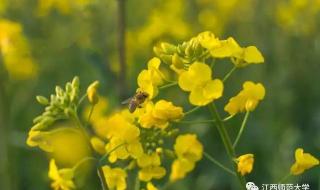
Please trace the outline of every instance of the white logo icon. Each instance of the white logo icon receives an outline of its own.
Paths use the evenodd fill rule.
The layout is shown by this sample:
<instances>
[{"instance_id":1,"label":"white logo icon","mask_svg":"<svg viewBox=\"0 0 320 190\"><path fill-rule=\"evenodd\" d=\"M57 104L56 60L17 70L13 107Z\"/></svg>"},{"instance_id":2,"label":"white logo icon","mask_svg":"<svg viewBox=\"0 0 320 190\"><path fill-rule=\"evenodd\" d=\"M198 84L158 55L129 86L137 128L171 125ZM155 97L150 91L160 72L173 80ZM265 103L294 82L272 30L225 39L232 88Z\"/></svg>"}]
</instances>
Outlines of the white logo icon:
<instances>
[{"instance_id":1,"label":"white logo icon","mask_svg":"<svg viewBox=\"0 0 320 190\"><path fill-rule=\"evenodd\" d=\"M257 186L252 182L247 182L246 185L246 189L249 190L259 190L258 186Z\"/></svg>"}]
</instances>

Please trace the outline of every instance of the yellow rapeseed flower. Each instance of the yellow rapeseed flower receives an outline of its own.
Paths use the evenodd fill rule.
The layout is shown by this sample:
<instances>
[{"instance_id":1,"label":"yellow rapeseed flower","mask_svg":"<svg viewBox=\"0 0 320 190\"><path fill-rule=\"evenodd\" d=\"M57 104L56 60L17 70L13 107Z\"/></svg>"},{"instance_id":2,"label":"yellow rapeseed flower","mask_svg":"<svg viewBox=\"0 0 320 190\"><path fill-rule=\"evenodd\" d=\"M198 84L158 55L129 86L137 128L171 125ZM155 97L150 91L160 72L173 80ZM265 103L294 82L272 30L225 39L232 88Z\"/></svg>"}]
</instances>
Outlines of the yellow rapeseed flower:
<instances>
[{"instance_id":1,"label":"yellow rapeseed flower","mask_svg":"<svg viewBox=\"0 0 320 190\"><path fill-rule=\"evenodd\" d=\"M212 72L210 67L204 63L199 62L195 62L189 67L188 71L183 72L179 77L179 81L178 82L181 89L185 91L190 91L189 100L191 104L198 106L203 106L222 96L223 90L223 84L221 80L217 79L212 80Z\"/></svg>"},{"instance_id":2,"label":"yellow rapeseed flower","mask_svg":"<svg viewBox=\"0 0 320 190\"><path fill-rule=\"evenodd\" d=\"M106 165L107 166L103 166L102 168L105 178L106 181L109 188L110 189L120 190L124 190L128 187L127 186L126 182L127 174L124 169L118 168L110 168L110 167Z\"/></svg>"},{"instance_id":3,"label":"yellow rapeseed flower","mask_svg":"<svg viewBox=\"0 0 320 190\"><path fill-rule=\"evenodd\" d=\"M214 36L214 34L210 32L204 32L198 35L198 36L201 46L209 50L212 57L217 58L231 58L233 62L237 67L241 67L245 66L249 64L256 64L263 63L264 59L260 51L254 46L250 46L242 48L234 39L235 38L230 37L226 40L220 40Z\"/></svg>"},{"instance_id":4,"label":"yellow rapeseed flower","mask_svg":"<svg viewBox=\"0 0 320 190\"><path fill-rule=\"evenodd\" d=\"M295 156L296 162L292 165L291 170L291 174L293 175L297 175L301 174L306 170L311 168L317 165L319 165L319 160L310 154L308 153L304 153L304 150L301 148L297 148L295 152Z\"/></svg>"},{"instance_id":5,"label":"yellow rapeseed flower","mask_svg":"<svg viewBox=\"0 0 320 190\"><path fill-rule=\"evenodd\" d=\"M109 161L113 163L117 161L117 159L125 159L131 156L135 158L139 156L143 153L142 145L139 141L140 130L133 124L128 121L123 115L119 114L114 114L116 115L111 116L106 123L107 127L105 132L106 138L110 139L106 147L106 151L111 152L109 156Z\"/></svg>"},{"instance_id":6,"label":"yellow rapeseed flower","mask_svg":"<svg viewBox=\"0 0 320 190\"><path fill-rule=\"evenodd\" d=\"M199 39L201 46L205 48L211 50L209 49L213 49L219 47L221 44L220 40L217 38L215 36L212 32L206 31L201 33L196 37Z\"/></svg>"},{"instance_id":7,"label":"yellow rapeseed flower","mask_svg":"<svg viewBox=\"0 0 320 190\"><path fill-rule=\"evenodd\" d=\"M57 167L54 159L51 159L49 169L48 175L51 180L53 180L52 184L51 182L51 187L55 190L68 190L75 189L75 185L73 181L74 174L74 170L71 168L58 169Z\"/></svg>"},{"instance_id":8,"label":"yellow rapeseed flower","mask_svg":"<svg viewBox=\"0 0 320 190\"><path fill-rule=\"evenodd\" d=\"M151 102L149 102L146 106L144 114L141 115L139 119L139 123L140 123L142 127L146 128L155 127L164 128L168 126L168 122L181 119L183 116L183 109L180 107L174 106L172 102L169 102L165 100L159 100L155 105Z\"/></svg>"},{"instance_id":9,"label":"yellow rapeseed flower","mask_svg":"<svg viewBox=\"0 0 320 190\"><path fill-rule=\"evenodd\" d=\"M163 83L161 71L159 69L161 62L159 58L152 58L148 63L148 69L146 69L142 70L138 76L137 81L139 87L137 91L140 91L148 93L150 99L154 97L158 94L158 89L157 87Z\"/></svg>"},{"instance_id":10,"label":"yellow rapeseed flower","mask_svg":"<svg viewBox=\"0 0 320 190\"><path fill-rule=\"evenodd\" d=\"M174 148L177 158L173 163L171 169L170 180L173 181L184 178L186 174L193 170L195 166L195 163L201 159L202 157L203 152L203 148L202 144L198 141L196 135L192 134L184 134L186 135L181 135L177 137L176 142L174 146Z\"/></svg>"},{"instance_id":11,"label":"yellow rapeseed flower","mask_svg":"<svg viewBox=\"0 0 320 190\"><path fill-rule=\"evenodd\" d=\"M200 160L202 157L203 152L203 148L202 144L198 141L197 136L194 134L185 134L177 137L174 147L175 152L178 158L184 158L191 161L195 162Z\"/></svg>"},{"instance_id":12,"label":"yellow rapeseed flower","mask_svg":"<svg viewBox=\"0 0 320 190\"><path fill-rule=\"evenodd\" d=\"M159 179L165 176L166 172L165 168L161 167L161 163L160 156L156 153L154 153L150 155L146 154L144 154L137 159L138 166L140 167L139 174L139 179L142 181L149 181L153 179Z\"/></svg>"},{"instance_id":13,"label":"yellow rapeseed flower","mask_svg":"<svg viewBox=\"0 0 320 190\"><path fill-rule=\"evenodd\" d=\"M213 46L215 47L211 49L210 52L213 57L218 58L234 57L234 56L239 54L242 52L242 48L240 46L234 39L235 38L230 37L226 40L221 40L219 46Z\"/></svg>"},{"instance_id":14,"label":"yellow rapeseed flower","mask_svg":"<svg viewBox=\"0 0 320 190\"><path fill-rule=\"evenodd\" d=\"M191 172L194 168L195 167L195 163L183 158L181 159L176 159L172 164L171 168L170 181L175 181L181 179L183 179L187 174L187 173Z\"/></svg>"},{"instance_id":15,"label":"yellow rapeseed flower","mask_svg":"<svg viewBox=\"0 0 320 190\"><path fill-rule=\"evenodd\" d=\"M237 169L239 173L243 176L247 174L251 173L252 169L253 169L254 159L254 155L252 154L244 154L246 155L241 155L241 156L237 158L237 165L238 169Z\"/></svg>"},{"instance_id":16,"label":"yellow rapeseed flower","mask_svg":"<svg viewBox=\"0 0 320 190\"><path fill-rule=\"evenodd\" d=\"M243 90L238 94L234 97L231 98L228 103L225 107L224 110L228 112L230 115L234 115L240 112L251 111L255 109L258 104L260 100L264 99L265 94L265 90L264 86L260 83L256 84L250 81L246 81L243 85Z\"/></svg>"}]
</instances>

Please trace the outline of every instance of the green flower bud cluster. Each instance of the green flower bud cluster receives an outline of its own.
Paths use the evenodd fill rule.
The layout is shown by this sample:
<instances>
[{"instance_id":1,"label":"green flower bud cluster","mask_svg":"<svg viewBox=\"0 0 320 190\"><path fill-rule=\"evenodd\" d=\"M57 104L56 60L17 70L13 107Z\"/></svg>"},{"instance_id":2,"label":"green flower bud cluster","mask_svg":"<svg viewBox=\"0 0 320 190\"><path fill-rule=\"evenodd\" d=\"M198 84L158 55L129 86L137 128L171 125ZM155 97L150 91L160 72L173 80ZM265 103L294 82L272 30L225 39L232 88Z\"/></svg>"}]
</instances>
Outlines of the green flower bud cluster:
<instances>
[{"instance_id":1,"label":"green flower bud cluster","mask_svg":"<svg viewBox=\"0 0 320 190\"><path fill-rule=\"evenodd\" d=\"M148 153L149 154L151 154L156 151L157 148L159 148L163 147L165 139L165 138L169 138L178 134L178 129L163 129L163 130L159 128L141 128L140 131L140 139L142 143L144 151Z\"/></svg>"},{"instance_id":2,"label":"green flower bud cluster","mask_svg":"<svg viewBox=\"0 0 320 190\"><path fill-rule=\"evenodd\" d=\"M36 98L38 102L42 105L46 106L44 112L33 120L34 125L31 130L39 130L46 129L56 121L62 119L67 119L73 117L76 113L79 97L79 89L80 83L78 77L74 77L73 82L68 82L65 86L65 91L60 86L56 86L55 93L50 96L50 100L43 96L37 96Z\"/></svg>"},{"instance_id":3,"label":"green flower bud cluster","mask_svg":"<svg viewBox=\"0 0 320 190\"><path fill-rule=\"evenodd\" d=\"M166 43L162 43L158 46L155 46L153 50L154 50L155 54L162 59L165 63L174 65L177 69L182 69L197 60L203 60L207 55L208 57L208 52L202 47L198 38L196 37L195 37L185 42L176 46L172 44Z\"/></svg>"}]
</instances>

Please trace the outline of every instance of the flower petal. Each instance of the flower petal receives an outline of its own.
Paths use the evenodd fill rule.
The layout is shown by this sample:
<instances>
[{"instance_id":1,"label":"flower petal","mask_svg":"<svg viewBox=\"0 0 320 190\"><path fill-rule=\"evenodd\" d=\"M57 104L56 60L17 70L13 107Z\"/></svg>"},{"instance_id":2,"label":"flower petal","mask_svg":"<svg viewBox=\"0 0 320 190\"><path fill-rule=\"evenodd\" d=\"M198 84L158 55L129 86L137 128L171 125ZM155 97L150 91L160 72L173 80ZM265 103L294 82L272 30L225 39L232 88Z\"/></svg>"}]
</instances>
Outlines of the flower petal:
<instances>
[{"instance_id":1,"label":"flower petal","mask_svg":"<svg viewBox=\"0 0 320 190\"><path fill-rule=\"evenodd\" d=\"M192 105L201 106L203 106L211 102L211 99L206 98L203 93L203 89L201 87L197 87L193 90L192 90L189 96L189 100Z\"/></svg>"},{"instance_id":2,"label":"flower petal","mask_svg":"<svg viewBox=\"0 0 320 190\"><path fill-rule=\"evenodd\" d=\"M245 47L244 54L244 61L246 61L248 63L262 63L264 62L264 58L259 50L254 46L250 46L246 48Z\"/></svg>"},{"instance_id":3,"label":"flower petal","mask_svg":"<svg viewBox=\"0 0 320 190\"><path fill-rule=\"evenodd\" d=\"M207 82L203 90L203 93L206 98L211 99L217 99L221 97L223 92L224 86L222 81L218 79L214 79L216 80L212 80L208 82Z\"/></svg>"},{"instance_id":4,"label":"flower petal","mask_svg":"<svg viewBox=\"0 0 320 190\"><path fill-rule=\"evenodd\" d=\"M211 78L212 72L210 67L207 64L199 62L195 62L190 66L188 71L181 73L181 74L179 78L179 85L182 90L188 91L192 91L196 86L200 85L205 82L212 79Z\"/></svg>"}]
</instances>

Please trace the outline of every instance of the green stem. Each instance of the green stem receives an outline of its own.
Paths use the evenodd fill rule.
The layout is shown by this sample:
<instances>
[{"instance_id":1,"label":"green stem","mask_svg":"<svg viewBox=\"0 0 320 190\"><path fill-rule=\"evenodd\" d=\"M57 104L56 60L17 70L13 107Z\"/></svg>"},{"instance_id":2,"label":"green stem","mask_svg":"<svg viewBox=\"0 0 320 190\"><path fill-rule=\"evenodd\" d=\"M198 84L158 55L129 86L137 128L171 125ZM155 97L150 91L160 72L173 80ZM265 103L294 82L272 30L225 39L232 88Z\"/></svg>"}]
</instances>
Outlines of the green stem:
<instances>
[{"instance_id":1,"label":"green stem","mask_svg":"<svg viewBox=\"0 0 320 190\"><path fill-rule=\"evenodd\" d=\"M127 89L126 77L127 75L127 66L126 61L127 57L126 50L125 44L126 46L126 0L117 0L117 4L118 20L117 18L118 26L118 32L117 30L118 36L117 35L118 39L117 38L119 64L120 64L119 71L118 83L119 91L120 98L125 98L125 93Z\"/></svg>"},{"instance_id":2,"label":"green stem","mask_svg":"<svg viewBox=\"0 0 320 190\"><path fill-rule=\"evenodd\" d=\"M91 160L97 162L95 161L99 161L95 158L93 157L86 157L84 158L77 163L73 168L74 171L77 170L78 166L79 167L84 163Z\"/></svg>"},{"instance_id":3,"label":"green stem","mask_svg":"<svg viewBox=\"0 0 320 190\"><path fill-rule=\"evenodd\" d=\"M217 59L213 59L210 64L210 67L213 68L215 64L215 60Z\"/></svg>"},{"instance_id":4,"label":"green stem","mask_svg":"<svg viewBox=\"0 0 320 190\"><path fill-rule=\"evenodd\" d=\"M76 111L73 117L73 118L76 123L77 128L80 130L88 141L89 142L90 142L90 138L86 130L83 126L77 114L77 111Z\"/></svg>"},{"instance_id":5,"label":"green stem","mask_svg":"<svg viewBox=\"0 0 320 190\"><path fill-rule=\"evenodd\" d=\"M116 150L120 147L126 144L127 143L124 143L120 144L115 147L111 150L102 156L99 161L100 165L102 162L103 161L110 155L108 154L110 154Z\"/></svg>"},{"instance_id":6,"label":"green stem","mask_svg":"<svg viewBox=\"0 0 320 190\"><path fill-rule=\"evenodd\" d=\"M82 102L87 98L87 94L84 94L80 99L78 103L78 106L81 105Z\"/></svg>"},{"instance_id":7,"label":"green stem","mask_svg":"<svg viewBox=\"0 0 320 190\"><path fill-rule=\"evenodd\" d=\"M233 168L239 181L241 185L241 189L245 190L246 189L245 187L246 181L244 177L240 175L241 174L237 172L237 166L233 161L236 156L235 151L232 146L232 144L229 136L225 126L218 112L216 107L215 107L214 103L212 103L208 105L210 111L212 115L216 121L216 126L217 128L226 150L230 160L233 164Z\"/></svg>"},{"instance_id":8,"label":"green stem","mask_svg":"<svg viewBox=\"0 0 320 190\"><path fill-rule=\"evenodd\" d=\"M199 124L208 123L212 123L216 121L214 120L198 120L200 121L194 120L196 121L179 121L175 123L182 124Z\"/></svg>"},{"instance_id":9,"label":"green stem","mask_svg":"<svg viewBox=\"0 0 320 190\"><path fill-rule=\"evenodd\" d=\"M229 120L233 118L235 115L231 115L223 119L224 122Z\"/></svg>"},{"instance_id":10,"label":"green stem","mask_svg":"<svg viewBox=\"0 0 320 190\"><path fill-rule=\"evenodd\" d=\"M288 173L288 174L281 178L281 180L277 183L280 184L284 182L290 177L293 175L290 173Z\"/></svg>"},{"instance_id":11,"label":"green stem","mask_svg":"<svg viewBox=\"0 0 320 190\"><path fill-rule=\"evenodd\" d=\"M158 88L160 89L164 89L174 86L178 84L178 82L171 82L173 83L169 83Z\"/></svg>"},{"instance_id":12,"label":"green stem","mask_svg":"<svg viewBox=\"0 0 320 190\"><path fill-rule=\"evenodd\" d=\"M236 139L233 144L233 148L235 149L241 137L247 122L249 115L250 112L248 110L248 113L247 111L243 120L239 131L237 135Z\"/></svg>"},{"instance_id":13,"label":"green stem","mask_svg":"<svg viewBox=\"0 0 320 190\"><path fill-rule=\"evenodd\" d=\"M102 167L98 166L97 171L100 181L102 188L102 190L108 190L108 187L106 182L104 173Z\"/></svg>"},{"instance_id":14,"label":"green stem","mask_svg":"<svg viewBox=\"0 0 320 190\"><path fill-rule=\"evenodd\" d=\"M95 107L95 105L92 105L90 111L90 112L87 119L87 124L86 122L87 126L85 127L88 127L89 126L91 117Z\"/></svg>"},{"instance_id":15,"label":"green stem","mask_svg":"<svg viewBox=\"0 0 320 190\"><path fill-rule=\"evenodd\" d=\"M140 190L140 181L139 177L138 172L137 173L134 186L134 190Z\"/></svg>"},{"instance_id":16,"label":"green stem","mask_svg":"<svg viewBox=\"0 0 320 190\"><path fill-rule=\"evenodd\" d=\"M204 156L210 161L214 164L216 165L225 171L235 176L236 176L235 172L232 171L228 168L215 159L210 155L206 152L204 152Z\"/></svg>"},{"instance_id":17,"label":"green stem","mask_svg":"<svg viewBox=\"0 0 320 190\"><path fill-rule=\"evenodd\" d=\"M184 113L184 116L188 115L196 111L202 107L199 106L197 106L188 111Z\"/></svg>"},{"instance_id":18,"label":"green stem","mask_svg":"<svg viewBox=\"0 0 320 190\"><path fill-rule=\"evenodd\" d=\"M237 68L235 65L224 77L223 80L224 83L226 81Z\"/></svg>"}]
</instances>

